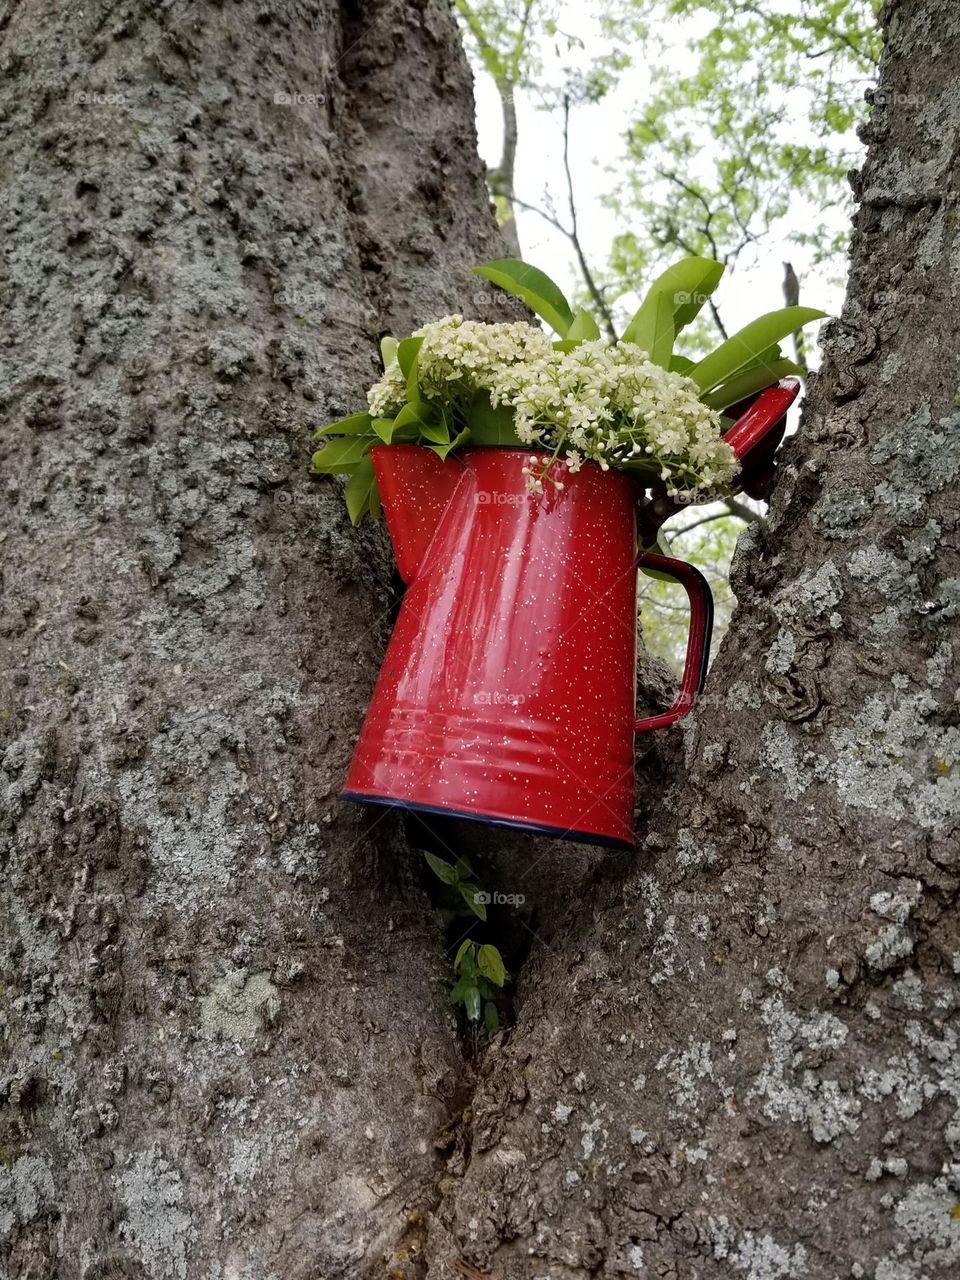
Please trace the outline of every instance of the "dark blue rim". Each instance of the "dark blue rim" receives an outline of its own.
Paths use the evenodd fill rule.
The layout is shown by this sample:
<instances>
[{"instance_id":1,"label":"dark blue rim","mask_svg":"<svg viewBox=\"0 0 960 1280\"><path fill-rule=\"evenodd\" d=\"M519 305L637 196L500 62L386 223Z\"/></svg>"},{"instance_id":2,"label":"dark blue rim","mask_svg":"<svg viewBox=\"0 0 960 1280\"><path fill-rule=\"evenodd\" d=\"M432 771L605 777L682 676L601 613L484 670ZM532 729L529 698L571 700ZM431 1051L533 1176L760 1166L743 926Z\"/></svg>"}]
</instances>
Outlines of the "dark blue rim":
<instances>
[{"instance_id":1,"label":"dark blue rim","mask_svg":"<svg viewBox=\"0 0 960 1280\"><path fill-rule=\"evenodd\" d=\"M480 824L510 829L590 845L629 851L635 851L635 844L628 841L621 841L597 834L509 819L496 818L450 807L413 803L396 799L370 796L345 790L340 793L341 797L357 803L398 809L407 812L463 819Z\"/></svg>"}]
</instances>

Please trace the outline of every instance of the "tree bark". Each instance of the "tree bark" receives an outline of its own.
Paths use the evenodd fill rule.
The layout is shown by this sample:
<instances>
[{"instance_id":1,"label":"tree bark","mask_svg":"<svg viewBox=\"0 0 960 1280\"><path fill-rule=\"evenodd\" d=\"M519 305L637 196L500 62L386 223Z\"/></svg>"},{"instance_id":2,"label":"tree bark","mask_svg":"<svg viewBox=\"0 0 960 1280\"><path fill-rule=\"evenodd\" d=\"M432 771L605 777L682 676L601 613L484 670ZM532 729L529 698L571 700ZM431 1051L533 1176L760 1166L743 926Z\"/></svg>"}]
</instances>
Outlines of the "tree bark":
<instances>
[{"instance_id":1,"label":"tree bark","mask_svg":"<svg viewBox=\"0 0 960 1280\"><path fill-rule=\"evenodd\" d=\"M376 338L454 309L473 311L470 264L501 253L477 156L469 75L442 0L148 5L14 3L1 14L0 161L4 192L0 398L4 518L0 752L4 1063L0 1080L0 1258L9 1277L250 1279L403 1275L415 1267L440 1158L437 1142L461 1086L460 1044L444 990L441 939L390 818L369 818L335 800L390 623L389 559L382 531L349 529L338 482L309 481L310 431L355 408L376 373Z\"/></svg>"},{"instance_id":2,"label":"tree bark","mask_svg":"<svg viewBox=\"0 0 960 1280\"><path fill-rule=\"evenodd\" d=\"M859 200L848 296L775 493L767 527L742 534L733 575L739 606L701 707L683 727L685 766L644 800L642 853L630 866L612 859L553 929L550 946L535 947L519 981L517 1027L488 1050L470 1112L467 1168L449 1179L430 1230L431 1275L444 1276L457 1256L497 1278L604 1276L923 1280L960 1274L960 1006L958 639L960 560L958 553L960 288L956 169L960 152L960 13L936 0L900 0L883 11L887 45L868 132L869 156L854 184Z\"/></svg>"},{"instance_id":3,"label":"tree bark","mask_svg":"<svg viewBox=\"0 0 960 1280\"><path fill-rule=\"evenodd\" d=\"M490 173L490 184L495 195L503 201L500 219L500 229L510 254L519 258L521 254L514 206L516 160L518 141L518 128L515 95L515 86L511 81L498 82L497 87L501 108L503 139L500 160L495 170Z\"/></svg>"}]
</instances>

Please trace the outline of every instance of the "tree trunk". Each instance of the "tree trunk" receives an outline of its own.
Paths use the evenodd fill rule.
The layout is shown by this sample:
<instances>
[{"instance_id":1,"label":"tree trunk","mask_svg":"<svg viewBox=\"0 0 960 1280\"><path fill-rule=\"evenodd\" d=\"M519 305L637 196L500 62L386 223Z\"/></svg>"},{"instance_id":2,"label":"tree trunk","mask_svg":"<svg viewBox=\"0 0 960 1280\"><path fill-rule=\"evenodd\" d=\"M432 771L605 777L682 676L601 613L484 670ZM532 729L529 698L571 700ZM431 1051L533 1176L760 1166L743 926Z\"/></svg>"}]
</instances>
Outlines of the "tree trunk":
<instances>
[{"instance_id":1,"label":"tree trunk","mask_svg":"<svg viewBox=\"0 0 960 1280\"><path fill-rule=\"evenodd\" d=\"M510 255L521 258L514 202L516 160L518 141L518 127L514 84L508 80L498 80L496 85L501 106L503 137L500 162L489 176L494 195L502 202L499 211L500 229Z\"/></svg>"},{"instance_id":2,"label":"tree trunk","mask_svg":"<svg viewBox=\"0 0 960 1280\"><path fill-rule=\"evenodd\" d=\"M349 529L338 482L309 481L309 431L355 408L374 377L377 336L471 304L470 263L500 254L477 155L468 72L442 0L296 0L273 7L241 0L204 4L11 2L1 15L0 172L5 192L0 296L6 313L0 370L4 507L0 722L4 1065L0 1088L0 1256L9 1277L253 1280L405 1274L420 1252L424 1209L435 1199L439 1139L461 1083L460 1047L444 990L441 940L388 817L369 819L335 799L390 624L389 559L382 531Z\"/></svg>"},{"instance_id":3,"label":"tree trunk","mask_svg":"<svg viewBox=\"0 0 960 1280\"><path fill-rule=\"evenodd\" d=\"M960 278L956 169L960 146L960 12L936 0L901 0L884 11L887 45L862 174L848 297L776 490L767 530L742 534L733 573L739 606L701 708L683 727L684 760L668 787L645 797L641 852L634 861L612 860L528 961L518 986L518 1026L488 1051L471 1109L466 1173L448 1179L429 1239L434 1275L445 1276L457 1255L494 1277L658 1276L687 1278L930 1280L960 1275L960 923L957 916L960 741L957 706L960 582L958 547Z\"/></svg>"}]
</instances>

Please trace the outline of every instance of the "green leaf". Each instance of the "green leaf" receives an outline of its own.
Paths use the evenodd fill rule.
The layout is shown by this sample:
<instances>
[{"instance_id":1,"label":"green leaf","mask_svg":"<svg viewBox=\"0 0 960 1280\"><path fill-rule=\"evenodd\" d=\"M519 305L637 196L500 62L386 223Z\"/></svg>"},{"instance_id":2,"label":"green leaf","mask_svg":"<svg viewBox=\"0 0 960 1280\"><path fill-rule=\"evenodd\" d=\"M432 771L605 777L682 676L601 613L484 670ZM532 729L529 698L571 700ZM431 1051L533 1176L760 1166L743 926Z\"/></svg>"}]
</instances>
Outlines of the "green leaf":
<instances>
[{"instance_id":1,"label":"green leaf","mask_svg":"<svg viewBox=\"0 0 960 1280\"><path fill-rule=\"evenodd\" d=\"M459 852L456 856L458 866L460 870L461 879L466 880L474 875L473 867L468 855Z\"/></svg>"},{"instance_id":2,"label":"green leaf","mask_svg":"<svg viewBox=\"0 0 960 1280\"><path fill-rule=\"evenodd\" d=\"M493 1035L499 1028L499 1015L495 1004L491 1001L486 1001L484 1005L484 1024L486 1030L489 1035Z\"/></svg>"},{"instance_id":3,"label":"green leaf","mask_svg":"<svg viewBox=\"0 0 960 1280\"><path fill-rule=\"evenodd\" d=\"M803 376L803 370L792 361L786 358L772 360L769 364L759 364L742 372L711 393L702 397L703 402L709 407L719 411L724 409L762 391L789 376Z\"/></svg>"},{"instance_id":4,"label":"green leaf","mask_svg":"<svg viewBox=\"0 0 960 1280\"><path fill-rule=\"evenodd\" d=\"M345 487L345 499L352 524L357 525L370 510L372 497L377 488L372 459L366 454Z\"/></svg>"},{"instance_id":5,"label":"green leaf","mask_svg":"<svg viewBox=\"0 0 960 1280\"><path fill-rule=\"evenodd\" d=\"M420 349L424 341L423 337L405 339L398 344L397 357L401 370L406 380L406 388L408 400L413 401L420 401L420 396L418 378L418 362Z\"/></svg>"},{"instance_id":6,"label":"green leaf","mask_svg":"<svg viewBox=\"0 0 960 1280\"><path fill-rule=\"evenodd\" d=\"M696 382L702 393L710 392L729 380L755 362L767 348L785 338L806 324L825 317L825 312L796 305L763 315L733 335L712 353L695 365L688 375Z\"/></svg>"},{"instance_id":7,"label":"green leaf","mask_svg":"<svg viewBox=\"0 0 960 1280\"><path fill-rule=\"evenodd\" d=\"M459 969L463 956L475 945L472 940L466 939L461 944L457 952L454 962L455 971Z\"/></svg>"},{"instance_id":8,"label":"green leaf","mask_svg":"<svg viewBox=\"0 0 960 1280\"><path fill-rule=\"evenodd\" d=\"M420 438L420 428L412 422L403 423L397 421L399 414L395 417L374 417L374 431L385 444L411 444ZM407 407L405 403L403 408Z\"/></svg>"},{"instance_id":9,"label":"green leaf","mask_svg":"<svg viewBox=\"0 0 960 1280\"><path fill-rule=\"evenodd\" d=\"M478 967L480 972L498 987L503 987L506 979L506 970L501 956L497 948L489 944L485 944L480 947L478 955Z\"/></svg>"},{"instance_id":10,"label":"green leaf","mask_svg":"<svg viewBox=\"0 0 960 1280\"><path fill-rule=\"evenodd\" d=\"M449 432L440 419L440 413L435 407L417 399L406 404L401 408L394 421L395 428L414 428L418 435L439 444L449 443Z\"/></svg>"},{"instance_id":11,"label":"green leaf","mask_svg":"<svg viewBox=\"0 0 960 1280\"><path fill-rule=\"evenodd\" d=\"M421 426L420 431L423 438L432 442L437 445L446 445L450 444L450 437L448 429L445 424L425 422Z\"/></svg>"},{"instance_id":12,"label":"green leaf","mask_svg":"<svg viewBox=\"0 0 960 1280\"><path fill-rule=\"evenodd\" d=\"M397 353L399 344L396 338L388 335L381 339L380 347L384 370L397 359Z\"/></svg>"},{"instance_id":13,"label":"green leaf","mask_svg":"<svg viewBox=\"0 0 960 1280\"><path fill-rule=\"evenodd\" d=\"M685 374L694 366L694 361L687 357L675 354L671 358L669 365L669 371Z\"/></svg>"},{"instance_id":14,"label":"green leaf","mask_svg":"<svg viewBox=\"0 0 960 1280\"><path fill-rule=\"evenodd\" d=\"M364 458L371 444L376 442L376 438L369 436L351 436L330 440L312 456L312 469L315 474L353 473Z\"/></svg>"},{"instance_id":15,"label":"green leaf","mask_svg":"<svg viewBox=\"0 0 960 1280\"><path fill-rule=\"evenodd\" d=\"M571 342L597 340L601 338L601 331L593 315L584 308L579 308L576 313L566 335L566 339Z\"/></svg>"},{"instance_id":16,"label":"green leaf","mask_svg":"<svg viewBox=\"0 0 960 1280\"><path fill-rule=\"evenodd\" d=\"M397 359L402 373L405 378L409 377L424 340L423 337L410 337L399 342L397 348Z\"/></svg>"},{"instance_id":17,"label":"green leaf","mask_svg":"<svg viewBox=\"0 0 960 1280\"><path fill-rule=\"evenodd\" d=\"M471 404L466 414L471 435L471 443L477 446L521 445L515 431L513 410L507 406L502 405L494 409L486 392L480 392Z\"/></svg>"},{"instance_id":18,"label":"green leaf","mask_svg":"<svg viewBox=\"0 0 960 1280\"><path fill-rule=\"evenodd\" d=\"M704 304L716 288L724 272L724 266L712 259L700 257L688 257L670 266L653 282L641 306L625 330L622 340L634 343L653 356L654 352L651 334L659 335L660 329L654 331L653 326L660 310L660 299L667 299L672 327L671 345L678 333L695 318Z\"/></svg>"},{"instance_id":19,"label":"green leaf","mask_svg":"<svg viewBox=\"0 0 960 1280\"><path fill-rule=\"evenodd\" d=\"M464 996L464 1004L468 1020L471 1022L475 1022L479 1021L481 1012L481 998L479 990L475 985L471 985L467 989Z\"/></svg>"},{"instance_id":20,"label":"green leaf","mask_svg":"<svg viewBox=\"0 0 960 1280\"><path fill-rule=\"evenodd\" d=\"M486 921L487 913L485 904L477 900L482 891L476 883L461 883L457 886L464 901L471 911L475 915L482 921Z\"/></svg>"},{"instance_id":21,"label":"green leaf","mask_svg":"<svg viewBox=\"0 0 960 1280\"><path fill-rule=\"evenodd\" d=\"M395 419L381 418L377 418L372 421L373 430L382 442L388 444L392 443L393 438L397 428Z\"/></svg>"},{"instance_id":22,"label":"green leaf","mask_svg":"<svg viewBox=\"0 0 960 1280\"><path fill-rule=\"evenodd\" d=\"M444 883L452 885L458 881L459 873L456 867L428 851L423 851L423 855L431 869Z\"/></svg>"},{"instance_id":23,"label":"green leaf","mask_svg":"<svg viewBox=\"0 0 960 1280\"><path fill-rule=\"evenodd\" d=\"M445 460L450 452L464 445L471 438L471 433L469 429L464 429L449 443L441 445L427 445L426 447L436 454L441 460Z\"/></svg>"},{"instance_id":24,"label":"green leaf","mask_svg":"<svg viewBox=\"0 0 960 1280\"><path fill-rule=\"evenodd\" d=\"M566 337L575 317L567 300L557 285L542 272L518 259L501 259L472 268L474 272L484 277L520 299L539 315L562 337Z\"/></svg>"},{"instance_id":25,"label":"green leaf","mask_svg":"<svg viewBox=\"0 0 960 1280\"><path fill-rule=\"evenodd\" d=\"M667 269L653 285L672 297L674 304L674 318L675 328L678 333L693 321L717 288L725 270L724 265L712 258L700 257L691 257L681 260Z\"/></svg>"},{"instance_id":26,"label":"green leaf","mask_svg":"<svg viewBox=\"0 0 960 1280\"><path fill-rule=\"evenodd\" d=\"M452 1004L465 1003L466 992L472 987L476 988L472 978L464 976L459 979L454 985L450 992L449 999Z\"/></svg>"},{"instance_id":27,"label":"green leaf","mask_svg":"<svg viewBox=\"0 0 960 1280\"><path fill-rule=\"evenodd\" d=\"M368 434L372 428L372 420L369 413L357 413L332 423L313 434L313 439L319 439L331 435L345 435Z\"/></svg>"},{"instance_id":28,"label":"green leaf","mask_svg":"<svg viewBox=\"0 0 960 1280\"><path fill-rule=\"evenodd\" d=\"M634 317L623 337L623 341L634 343L649 356L652 362L664 368L669 366L675 337L673 300L666 294L652 291Z\"/></svg>"}]
</instances>

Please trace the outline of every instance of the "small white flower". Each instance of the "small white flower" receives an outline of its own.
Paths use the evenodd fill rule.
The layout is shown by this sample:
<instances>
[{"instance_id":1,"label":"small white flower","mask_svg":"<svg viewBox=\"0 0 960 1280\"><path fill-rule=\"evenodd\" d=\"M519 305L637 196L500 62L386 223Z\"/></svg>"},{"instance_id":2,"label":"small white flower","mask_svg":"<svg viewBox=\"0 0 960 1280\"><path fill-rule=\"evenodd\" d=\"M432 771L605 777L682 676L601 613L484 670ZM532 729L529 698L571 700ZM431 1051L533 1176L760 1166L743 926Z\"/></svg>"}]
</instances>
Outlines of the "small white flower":
<instances>
[{"instance_id":1,"label":"small white flower","mask_svg":"<svg viewBox=\"0 0 960 1280\"><path fill-rule=\"evenodd\" d=\"M516 434L521 443L564 454L568 471L574 473L588 460L606 470L629 458L650 459L650 474L670 483L673 490L695 496L698 489L722 487L735 476L739 466L731 448L721 439L719 415L701 403L697 386L689 379L652 363L647 354L631 343L584 342L570 352L557 352L545 332L525 323L483 324L454 314L424 326L414 335L423 338L418 360L418 380L425 399L439 401L456 419L469 427L470 403L478 393L485 392L494 408L512 408ZM376 416L394 416L406 401L406 381L395 360L368 393L369 412ZM541 494L550 466L545 462L539 475L527 475L530 491ZM540 465L536 455L530 455L531 464Z\"/></svg>"}]
</instances>

